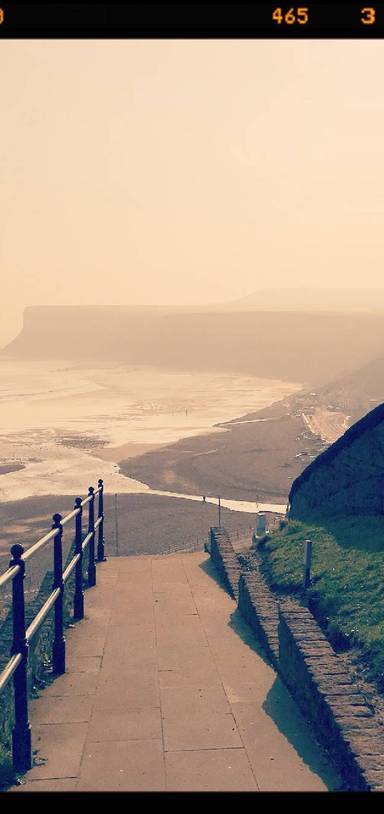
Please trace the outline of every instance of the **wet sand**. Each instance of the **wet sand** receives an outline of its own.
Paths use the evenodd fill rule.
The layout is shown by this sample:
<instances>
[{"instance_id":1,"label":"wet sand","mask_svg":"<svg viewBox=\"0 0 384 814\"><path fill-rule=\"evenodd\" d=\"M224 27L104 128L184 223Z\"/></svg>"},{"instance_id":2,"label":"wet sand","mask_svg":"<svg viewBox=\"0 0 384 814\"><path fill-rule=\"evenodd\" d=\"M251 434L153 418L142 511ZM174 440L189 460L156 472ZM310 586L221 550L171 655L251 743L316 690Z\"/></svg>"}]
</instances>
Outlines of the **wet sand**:
<instances>
[{"instance_id":1,"label":"wet sand","mask_svg":"<svg viewBox=\"0 0 384 814\"><path fill-rule=\"evenodd\" d=\"M152 488L192 494L219 495L223 498L268 503L285 504L293 481L329 444L335 441L352 423L351 418L335 400L332 411L328 406L329 396L326 391L315 393L301 390L256 411L216 425L226 431L187 438L134 458L130 457L120 462L121 472L148 485Z\"/></svg>"},{"instance_id":2,"label":"wet sand","mask_svg":"<svg viewBox=\"0 0 384 814\"><path fill-rule=\"evenodd\" d=\"M117 446L99 447L92 450L92 454L96 457L103 460L119 463L128 458L138 457L148 452L151 452L164 446L164 444L134 443L128 443Z\"/></svg>"},{"instance_id":3,"label":"wet sand","mask_svg":"<svg viewBox=\"0 0 384 814\"><path fill-rule=\"evenodd\" d=\"M0 464L0 475L4 475L13 472L19 471L25 468L25 465L20 463L14 464Z\"/></svg>"},{"instance_id":4,"label":"wet sand","mask_svg":"<svg viewBox=\"0 0 384 814\"><path fill-rule=\"evenodd\" d=\"M194 494L219 495L223 498L274 503L286 503L291 483L324 447L324 442L312 433L300 413L282 401L254 414L220 425L226 432L189 438L134 458L129 458L120 463L120 469L126 475L148 484L152 488Z\"/></svg>"}]
</instances>

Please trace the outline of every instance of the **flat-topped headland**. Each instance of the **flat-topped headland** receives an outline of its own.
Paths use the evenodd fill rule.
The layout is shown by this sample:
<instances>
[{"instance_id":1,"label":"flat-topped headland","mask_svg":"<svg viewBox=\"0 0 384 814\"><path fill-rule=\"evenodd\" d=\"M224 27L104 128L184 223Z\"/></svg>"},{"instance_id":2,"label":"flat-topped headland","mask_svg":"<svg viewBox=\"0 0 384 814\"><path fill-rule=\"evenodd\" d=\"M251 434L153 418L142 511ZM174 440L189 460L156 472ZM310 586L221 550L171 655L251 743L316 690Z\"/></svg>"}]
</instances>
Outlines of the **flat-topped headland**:
<instances>
[{"instance_id":1,"label":"flat-topped headland","mask_svg":"<svg viewBox=\"0 0 384 814\"><path fill-rule=\"evenodd\" d=\"M381 314L367 313L314 313L270 311L246 311L239 305L237 311L222 311L197 308L184 308L109 306L32 306L25 309L22 329L18 336L2 350L6 358L35 359L120 360L128 364L149 365L167 368L226 371L312 384L325 383L345 370L351 370L380 355L384 340L384 321Z\"/></svg>"}]
</instances>

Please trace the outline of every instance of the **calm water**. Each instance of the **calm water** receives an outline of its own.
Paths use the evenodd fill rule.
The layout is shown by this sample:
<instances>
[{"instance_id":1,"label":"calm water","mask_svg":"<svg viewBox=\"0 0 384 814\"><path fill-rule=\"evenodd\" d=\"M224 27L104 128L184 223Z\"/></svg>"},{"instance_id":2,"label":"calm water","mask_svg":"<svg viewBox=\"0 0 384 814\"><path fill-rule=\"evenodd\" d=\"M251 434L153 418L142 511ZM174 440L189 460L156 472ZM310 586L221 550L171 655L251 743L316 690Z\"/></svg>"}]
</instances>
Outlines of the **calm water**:
<instances>
[{"instance_id":1,"label":"calm water","mask_svg":"<svg viewBox=\"0 0 384 814\"><path fill-rule=\"evenodd\" d=\"M273 380L226 374L169 371L110 363L92 367L72 362L22 362L0 361L0 465L22 463L25 469L0 475L0 500L5 501L49 494L84 494L88 485L103 476L107 492L153 492L147 486L122 475L117 464L97 457L97 447L127 444L167 444L182 438L208 432L223 432L220 428L213 429L214 424L232 419L261 408L298 389L299 385ZM236 509L255 512L255 505L237 501L223 501L223 505L236 503Z\"/></svg>"}]
</instances>

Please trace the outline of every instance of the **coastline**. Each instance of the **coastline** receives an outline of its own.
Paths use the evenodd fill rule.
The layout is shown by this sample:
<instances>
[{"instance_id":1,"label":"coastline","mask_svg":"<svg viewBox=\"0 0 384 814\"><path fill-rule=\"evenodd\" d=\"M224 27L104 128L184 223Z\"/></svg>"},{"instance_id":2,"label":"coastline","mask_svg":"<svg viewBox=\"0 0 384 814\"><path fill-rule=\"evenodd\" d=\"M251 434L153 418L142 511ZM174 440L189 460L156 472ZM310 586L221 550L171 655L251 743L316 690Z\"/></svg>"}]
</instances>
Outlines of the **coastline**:
<instances>
[{"instance_id":1,"label":"coastline","mask_svg":"<svg viewBox=\"0 0 384 814\"><path fill-rule=\"evenodd\" d=\"M123 474L145 483L152 488L176 492L217 496L228 499L274 503L286 503L292 482L315 457L330 443L312 430L307 421L305 411L314 408L307 403L314 400L306 394L300 393L278 401L267 407L218 425L212 429L220 428L226 431L219 433L214 432L185 439L142 454L117 461Z\"/></svg>"},{"instance_id":2,"label":"coastline","mask_svg":"<svg viewBox=\"0 0 384 814\"><path fill-rule=\"evenodd\" d=\"M167 444L126 443L113 447L90 448L89 454L114 463L120 471L122 480L131 477L153 489L175 493L176 497L152 494L145 489L141 492L121 492L106 482L106 519L105 530L107 543L115 540L113 493L118 493L121 550L112 553L166 553L171 549L191 546L200 537L205 539L210 526L218 523L217 506L199 500L198 496L244 501L254 503L285 504L292 482L315 457L331 442L321 431L321 412L325 415L325 428L331 421L331 430L344 426L346 418L342 412L328 413L321 395L299 391L256 411L214 425L211 430ZM48 494L0 503L1 536L0 543L0 568L7 567L10 544L18 540L28 547L50 528L53 512L67 514L73 507L73 495ZM222 522L230 531L251 534L255 519L253 514L225 508L222 503ZM196 495L196 500L188 500L181 496Z\"/></svg>"}]
</instances>

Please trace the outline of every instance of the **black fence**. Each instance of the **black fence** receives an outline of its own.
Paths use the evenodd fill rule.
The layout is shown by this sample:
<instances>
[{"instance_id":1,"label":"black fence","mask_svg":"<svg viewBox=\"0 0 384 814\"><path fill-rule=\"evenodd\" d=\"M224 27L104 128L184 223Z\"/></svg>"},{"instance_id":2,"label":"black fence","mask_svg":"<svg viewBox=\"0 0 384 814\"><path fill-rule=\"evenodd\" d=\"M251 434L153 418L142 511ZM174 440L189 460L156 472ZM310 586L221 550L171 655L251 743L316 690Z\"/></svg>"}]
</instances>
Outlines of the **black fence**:
<instances>
[{"instance_id":1,"label":"black fence","mask_svg":"<svg viewBox=\"0 0 384 814\"><path fill-rule=\"evenodd\" d=\"M77 620L84 618L84 554L88 548L88 556L86 565L88 587L96 586L96 562L105 561L104 545L103 481L99 480L97 489L89 487L87 498L76 497L74 510L64 517L54 513L52 529L25 552L21 544L12 545L10 566L0 577L0 588L12 581L12 609L13 637L10 658L0 675L0 695L13 677L14 697L14 725L12 735L13 767L18 771L26 771L32 767L32 754L31 731L28 714L28 677L27 670L29 645L49 613L54 607L54 635L52 647L52 672L57 675L64 674L66 661L64 630L64 597L65 585L74 570L73 618ZM27 561L53 541L53 579L52 592L26 629L24 581ZM62 542L64 526L75 520L74 555L64 570ZM83 531L83 509L88 506L87 529L85 537ZM98 495L97 517L95 521L95 501ZM95 553L95 543L96 531L98 536L96 560Z\"/></svg>"}]
</instances>

